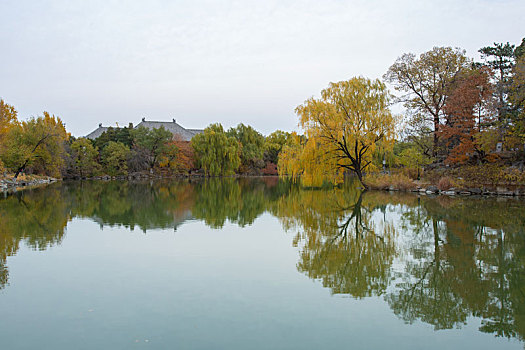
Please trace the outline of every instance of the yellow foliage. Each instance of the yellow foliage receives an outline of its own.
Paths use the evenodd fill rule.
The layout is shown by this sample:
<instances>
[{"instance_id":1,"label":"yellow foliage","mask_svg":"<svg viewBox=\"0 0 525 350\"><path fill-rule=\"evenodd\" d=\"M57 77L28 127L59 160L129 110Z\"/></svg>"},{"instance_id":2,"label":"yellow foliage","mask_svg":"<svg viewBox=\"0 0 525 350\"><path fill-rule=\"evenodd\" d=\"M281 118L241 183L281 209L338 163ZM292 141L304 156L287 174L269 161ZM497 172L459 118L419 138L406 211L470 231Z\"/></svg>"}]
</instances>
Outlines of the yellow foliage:
<instances>
[{"instance_id":1,"label":"yellow foliage","mask_svg":"<svg viewBox=\"0 0 525 350\"><path fill-rule=\"evenodd\" d=\"M15 171L15 178L27 167L31 167L35 173L43 174L55 177L60 177L60 171L64 164L64 144L68 137L64 124L59 118L44 111L43 116L18 123L9 129L5 142L5 149L2 156L5 165Z\"/></svg>"},{"instance_id":2,"label":"yellow foliage","mask_svg":"<svg viewBox=\"0 0 525 350\"><path fill-rule=\"evenodd\" d=\"M12 106L6 103L0 99L0 143L5 135L12 126L17 124L17 113L16 109Z\"/></svg>"},{"instance_id":3,"label":"yellow foliage","mask_svg":"<svg viewBox=\"0 0 525 350\"><path fill-rule=\"evenodd\" d=\"M5 152L5 148L6 136L12 127L18 124L17 117L17 113L16 109L12 106L6 103L0 99L0 154L3 154ZM0 172L5 172L4 164L0 158Z\"/></svg>"},{"instance_id":4,"label":"yellow foliage","mask_svg":"<svg viewBox=\"0 0 525 350\"><path fill-rule=\"evenodd\" d=\"M309 186L319 186L324 182L341 183L345 171L353 171L362 182L364 171L372 167L372 156L378 142L381 142L385 150L391 149L393 145L395 126L395 120L388 108L389 96L385 85L378 80L372 80L361 77L356 77L349 80L330 84L328 88L321 91L321 99L309 98L304 104L297 107L296 112L300 119L299 125L304 129L307 140L304 145L294 146L283 149L283 160L280 164L280 172L297 177L300 173L302 184Z\"/></svg>"}]
</instances>

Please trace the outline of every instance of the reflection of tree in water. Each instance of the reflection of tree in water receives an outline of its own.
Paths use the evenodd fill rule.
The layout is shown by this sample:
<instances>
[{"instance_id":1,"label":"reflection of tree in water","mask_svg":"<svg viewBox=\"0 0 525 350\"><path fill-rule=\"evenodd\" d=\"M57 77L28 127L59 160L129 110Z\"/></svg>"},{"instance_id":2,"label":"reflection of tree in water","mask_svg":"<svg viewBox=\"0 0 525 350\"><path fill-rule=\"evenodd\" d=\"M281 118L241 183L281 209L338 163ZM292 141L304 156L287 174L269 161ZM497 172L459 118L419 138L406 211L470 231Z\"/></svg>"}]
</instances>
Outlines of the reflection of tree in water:
<instances>
[{"instance_id":1,"label":"reflection of tree in water","mask_svg":"<svg viewBox=\"0 0 525 350\"><path fill-rule=\"evenodd\" d=\"M186 181L155 181L135 182L119 181L103 182L99 181L69 182L43 188L15 193L0 201L0 288L7 284L8 274L6 259L18 252L20 241L32 248L42 250L52 245L60 243L68 220L73 217L89 218L104 226L123 226L132 229L137 226L144 231L159 228L176 228L188 219L197 218L202 220L212 227L221 228L227 220L242 226L249 225L270 206L270 202L275 200L290 187L290 183L267 179L254 180L246 179L210 179L193 183Z\"/></svg>"},{"instance_id":2,"label":"reflection of tree in water","mask_svg":"<svg viewBox=\"0 0 525 350\"><path fill-rule=\"evenodd\" d=\"M355 187L348 187L341 189L334 189L329 191L309 190L298 190L292 195L281 200L277 215L288 215L295 210L294 217L283 217L286 227L297 227L300 231L296 239L297 243L302 242L298 270L307 274L310 278L320 279L325 287L329 287L333 293L346 293L358 298L374 295L379 295L385 292L390 278L390 267L395 254L393 225L389 224L378 226L371 221L372 207L366 196Z\"/></svg>"},{"instance_id":3,"label":"reflection of tree in water","mask_svg":"<svg viewBox=\"0 0 525 350\"><path fill-rule=\"evenodd\" d=\"M523 340L524 334L523 311L525 303L524 252L524 215L521 203L470 199L466 200L445 198L437 200L433 199L424 199L421 204L404 212L405 223L408 228L417 228L409 244L409 255L404 270L396 281L394 291L385 297L396 314L409 323L418 319L433 325L437 329L451 328L465 323L469 316L482 317L481 331L507 337L516 337ZM424 213L427 217L422 222L432 223L425 227L412 226L413 218Z\"/></svg>"},{"instance_id":4,"label":"reflection of tree in water","mask_svg":"<svg viewBox=\"0 0 525 350\"><path fill-rule=\"evenodd\" d=\"M60 243L65 233L65 228L70 217L66 203L61 197L59 186L50 186L49 188L18 192L0 201L0 290L8 283L8 269L6 263L7 257L15 255L22 243L35 250L44 250L49 247Z\"/></svg>"},{"instance_id":5,"label":"reflection of tree in water","mask_svg":"<svg viewBox=\"0 0 525 350\"><path fill-rule=\"evenodd\" d=\"M187 182L165 182L161 181L151 182L137 182L137 183L114 181L110 182L93 182L69 183L65 188L71 201L72 212L75 216L92 218L101 225L117 226L121 225L132 229L136 226L140 227L145 233L147 229L164 228L176 228L178 224L188 218L184 214L191 210L193 203L192 187Z\"/></svg>"},{"instance_id":6,"label":"reflection of tree in water","mask_svg":"<svg viewBox=\"0 0 525 350\"><path fill-rule=\"evenodd\" d=\"M204 221L205 223L213 228L220 228L224 226L226 220L237 223L242 227L252 224L255 219L266 210L267 203L264 193L264 182L253 182L248 184L232 178L221 179L219 178L211 178L196 184L197 192L197 197L192 212L195 217Z\"/></svg>"},{"instance_id":7,"label":"reflection of tree in water","mask_svg":"<svg viewBox=\"0 0 525 350\"><path fill-rule=\"evenodd\" d=\"M470 313L461 296L455 293L453 285L459 281L452 281L453 268L447 259L446 252L441 243L438 231L438 222L432 218L429 240L419 244L415 248L413 261L407 261L402 274L402 282L398 282L396 291L387 295L386 299L396 314L409 322L419 319L425 322L432 324L438 329L451 328L459 323L464 322Z\"/></svg>"},{"instance_id":8,"label":"reflection of tree in water","mask_svg":"<svg viewBox=\"0 0 525 350\"><path fill-rule=\"evenodd\" d=\"M72 200L73 215L92 218L102 225L122 225L132 229L137 225L144 231L156 228L175 228L187 219L196 218L202 220L208 225L214 228L221 228L227 220L243 227L250 224L269 207L272 195L288 187L278 183L274 183L270 180L225 178L225 179L212 178L198 181L172 181L122 182L114 181L106 183L98 182L71 183L67 185L69 196Z\"/></svg>"},{"instance_id":9,"label":"reflection of tree in water","mask_svg":"<svg viewBox=\"0 0 525 350\"><path fill-rule=\"evenodd\" d=\"M362 194L351 188L323 191L293 189L279 200L275 215L279 217L286 229L297 229L299 233L295 241L301 248L298 270L315 279L319 279L334 293L344 293L358 298L373 295L383 295L395 314L410 323L419 320L432 325L437 329L447 329L464 325L470 316L481 317L482 323L480 330L498 336L513 337L523 340L525 333L525 215L522 202L482 199L420 198L416 196L378 192L366 192Z\"/></svg>"},{"instance_id":10,"label":"reflection of tree in water","mask_svg":"<svg viewBox=\"0 0 525 350\"><path fill-rule=\"evenodd\" d=\"M357 298L382 295L397 316L410 323L419 320L441 329L461 326L472 316L482 318L481 331L501 336L525 339L525 213L522 202L481 199L468 199L440 197L436 199L383 192L361 192L351 184L328 190L303 189L288 182L274 179L210 179L193 182L184 181L122 182L77 182L17 193L0 200L0 289L8 283L7 257L16 254L21 242L34 249L43 249L61 242L67 222L73 217L91 218L101 225L122 225L130 228L139 227L144 231L155 228L176 228L187 219L196 218L213 227L220 228L228 221L243 226L252 224L265 210L278 217L285 229L299 232L293 241L301 248L297 269L313 279L318 279L334 293L347 294Z\"/></svg>"}]
</instances>

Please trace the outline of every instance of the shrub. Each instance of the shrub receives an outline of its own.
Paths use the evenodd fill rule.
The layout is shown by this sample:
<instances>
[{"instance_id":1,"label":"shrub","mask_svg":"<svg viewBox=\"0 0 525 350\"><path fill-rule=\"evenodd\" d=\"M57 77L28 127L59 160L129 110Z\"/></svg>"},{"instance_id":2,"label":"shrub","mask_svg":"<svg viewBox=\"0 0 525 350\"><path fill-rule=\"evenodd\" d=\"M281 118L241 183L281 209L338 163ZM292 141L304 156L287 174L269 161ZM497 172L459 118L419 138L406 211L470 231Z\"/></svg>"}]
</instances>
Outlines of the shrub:
<instances>
[{"instance_id":1,"label":"shrub","mask_svg":"<svg viewBox=\"0 0 525 350\"><path fill-rule=\"evenodd\" d=\"M416 168L402 168L400 171L402 174L409 178L413 180L418 180L418 169ZM419 175L420 177L424 175L424 172L423 168L420 168L419 171Z\"/></svg>"},{"instance_id":2,"label":"shrub","mask_svg":"<svg viewBox=\"0 0 525 350\"><path fill-rule=\"evenodd\" d=\"M276 164L269 162L265 164L267 165L262 169L262 174L265 175L278 175L278 169Z\"/></svg>"},{"instance_id":3,"label":"shrub","mask_svg":"<svg viewBox=\"0 0 525 350\"><path fill-rule=\"evenodd\" d=\"M445 176L440 178L437 186L440 191L444 191L448 190L453 187L453 183L451 179L447 176Z\"/></svg>"},{"instance_id":4,"label":"shrub","mask_svg":"<svg viewBox=\"0 0 525 350\"><path fill-rule=\"evenodd\" d=\"M391 186L395 189L405 191L416 188L416 185L410 178L403 174L395 174L391 175L381 174L368 175L365 182L371 189L387 189Z\"/></svg>"}]
</instances>

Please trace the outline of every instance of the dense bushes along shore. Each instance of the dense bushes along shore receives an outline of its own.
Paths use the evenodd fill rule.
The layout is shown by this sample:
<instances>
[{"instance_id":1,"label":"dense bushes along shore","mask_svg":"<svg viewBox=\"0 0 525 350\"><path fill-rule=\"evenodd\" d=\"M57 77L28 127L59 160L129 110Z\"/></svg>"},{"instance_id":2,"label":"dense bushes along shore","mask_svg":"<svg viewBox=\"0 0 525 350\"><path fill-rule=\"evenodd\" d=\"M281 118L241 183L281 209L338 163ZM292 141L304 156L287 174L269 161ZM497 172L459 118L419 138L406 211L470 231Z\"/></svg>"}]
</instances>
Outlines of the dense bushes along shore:
<instances>
[{"instance_id":1,"label":"dense bushes along shore","mask_svg":"<svg viewBox=\"0 0 525 350\"><path fill-rule=\"evenodd\" d=\"M288 175L308 186L319 186L326 182L340 183L346 173L353 172L367 188L366 175L386 168L400 169L414 181L438 169L456 181L487 177L493 186L501 183L524 184L525 148L525 38L519 46L498 43L479 49L484 62L477 62L467 56L463 50L446 47L436 47L420 55L404 54L387 70L383 80L358 77L328 85L317 99L312 97L296 108L303 136L278 130L265 137L250 126L242 124L225 131L221 124L212 124L189 142L178 140L166 129L126 128L111 128L94 140L71 137L59 117L46 113L21 122L14 107L0 100L0 172L17 178L21 174L35 174L59 178L64 177L125 176L129 174L160 174L170 176L197 172L206 176L227 176L235 174L273 174ZM401 116L392 115L389 108L394 102L404 103L405 113ZM394 96L388 91L386 83L390 83L400 95Z\"/></svg>"}]
</instances>

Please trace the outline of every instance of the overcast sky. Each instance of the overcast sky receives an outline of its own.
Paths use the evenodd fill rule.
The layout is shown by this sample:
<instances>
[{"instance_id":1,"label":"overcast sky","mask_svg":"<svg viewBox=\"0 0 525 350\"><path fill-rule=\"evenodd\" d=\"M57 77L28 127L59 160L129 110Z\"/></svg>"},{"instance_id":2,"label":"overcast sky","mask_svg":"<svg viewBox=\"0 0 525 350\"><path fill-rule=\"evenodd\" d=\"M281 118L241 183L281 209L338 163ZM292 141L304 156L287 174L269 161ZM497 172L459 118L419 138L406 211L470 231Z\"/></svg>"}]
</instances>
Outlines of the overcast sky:
<instances>
[{"instance_id":1,"label":"overcast sky","mask_svg":"<svg viewBox=\"0 0 525 350\"><path fill-rule=\"evenodd\" d=\"M0 97L17 108L21 119L41 115L44 110L61 117L74 136L86 135L101 123L105 125L136 123L143 117L152 120L176 120L187 128L203 128L210 123L219 122L228 127L244 122L267 134L275 129L292 130L298 128L294 108L311 96L315 96L332 81L345 80L357 75L374 78L381 77L398 56L406 52L420 53L436 46L463 47L471 57L477 57L477 49L495 42L519 43L525 35L525 1L445 1L344 1L340 0L290 1L282 0L222 1L12 1L0 0Z\"/></svg>"}]
</instances>

